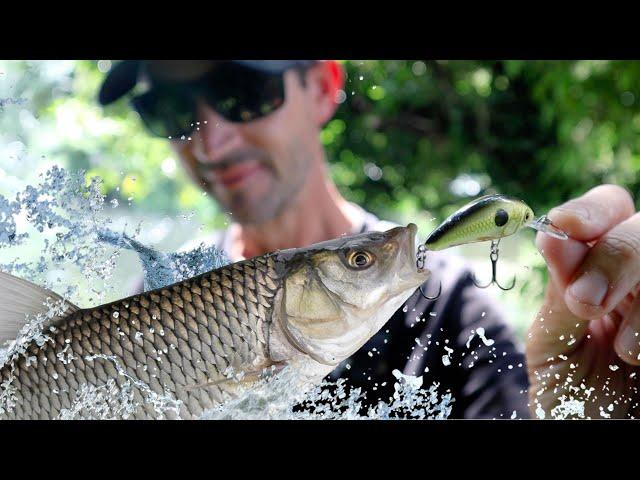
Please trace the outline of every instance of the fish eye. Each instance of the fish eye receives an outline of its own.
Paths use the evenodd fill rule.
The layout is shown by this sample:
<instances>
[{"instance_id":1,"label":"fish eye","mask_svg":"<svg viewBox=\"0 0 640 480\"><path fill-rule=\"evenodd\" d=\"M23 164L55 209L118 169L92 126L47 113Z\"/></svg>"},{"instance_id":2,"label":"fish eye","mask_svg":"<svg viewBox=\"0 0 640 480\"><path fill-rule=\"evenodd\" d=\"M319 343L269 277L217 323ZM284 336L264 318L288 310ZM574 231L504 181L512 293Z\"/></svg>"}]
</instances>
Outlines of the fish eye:
<instances>
[{"instance_id":1,"label":"fish eye","mask_svg":"<svg viewBox=\"0 0 640 480\"><path fill-rule=\"evenodd\" d=\"M498 209L496 212L494 220L496 226L500 227L505 225L508 221L509 220L509 216L507 212L506 211L502 209Z\"/></svg>"},{"instance_id":2,"label":"fish eye","mask_svg":"<svg viewBox=\"0 0 640 480\"><path fill-rule=\"evenodd\" d=\"M373 256L369 252L362 250L355 250L349 252L346 256L347 264L352 268L359 269L363 269L369 267L373 262Z\"/></svg>"}]
</instances>

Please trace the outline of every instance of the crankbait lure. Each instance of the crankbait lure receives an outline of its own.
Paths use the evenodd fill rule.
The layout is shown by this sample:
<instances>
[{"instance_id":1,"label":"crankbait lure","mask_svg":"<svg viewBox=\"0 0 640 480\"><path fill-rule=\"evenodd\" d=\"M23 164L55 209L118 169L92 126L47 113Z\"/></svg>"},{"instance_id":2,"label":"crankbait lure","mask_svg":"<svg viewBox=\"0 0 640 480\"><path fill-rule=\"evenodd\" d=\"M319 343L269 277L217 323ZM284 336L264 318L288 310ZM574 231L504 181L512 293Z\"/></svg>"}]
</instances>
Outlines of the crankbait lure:
<instances>
[{"instance_id":1,"label":"crankbait lure","mask_svg":"<svg viewBox=\"0 0 640 480\"><path fill-rule=\"evenodd\" d=\"M497 274L496 267L499 255L498 245L501 239L514 234L524 227L530 227L559 239L567 240L568 235L563 231L554 225L546 215L536 218L532 209L522 201L502 194L495 194L481 197L471 202L455 212L440 224L428 237L417 253L417 259L418 267L423 266L427 250L440 250L464 244L486 241L491 241L492 281L486 285L480 285L474 277L474 283L480 288L485 288L495 283L500 289L509 290L515 286L515 277L510 287L503 287L497 280ZM433 300L435 297L426 297Z\"/></svg>"}]
</instances>

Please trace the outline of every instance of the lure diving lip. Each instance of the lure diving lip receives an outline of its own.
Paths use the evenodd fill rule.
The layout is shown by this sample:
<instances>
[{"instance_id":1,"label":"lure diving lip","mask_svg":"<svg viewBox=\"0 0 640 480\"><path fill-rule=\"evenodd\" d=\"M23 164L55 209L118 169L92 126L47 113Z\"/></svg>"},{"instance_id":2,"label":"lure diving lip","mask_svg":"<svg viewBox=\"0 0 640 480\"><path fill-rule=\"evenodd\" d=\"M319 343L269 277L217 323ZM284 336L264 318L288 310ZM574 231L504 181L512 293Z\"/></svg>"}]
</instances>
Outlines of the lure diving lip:
<instances>
[{"instance_id":1,"label":"lure diving lip","mask_svg":"<svg viewBox=\"0 0 640 480\"><path fill-rule=\"evenodd\" d=\"M555 226L547 216L548 215L543 215L525 226L531 227L536 230L547 234L554 238L562 240L567 240L569 237L564 231Z\"/></svg>"}]
</instances>

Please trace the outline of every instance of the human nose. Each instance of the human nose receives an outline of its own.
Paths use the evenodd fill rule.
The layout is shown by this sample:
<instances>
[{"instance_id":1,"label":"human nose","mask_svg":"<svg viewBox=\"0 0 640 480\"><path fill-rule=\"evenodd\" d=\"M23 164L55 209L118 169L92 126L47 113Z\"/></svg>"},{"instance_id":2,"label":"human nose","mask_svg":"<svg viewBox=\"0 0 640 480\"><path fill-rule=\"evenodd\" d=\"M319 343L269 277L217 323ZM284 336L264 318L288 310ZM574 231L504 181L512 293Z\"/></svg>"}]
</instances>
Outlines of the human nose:
<instances>
[{"instance_id":1,"label":"human nose","mask_svg":"<svg viewBox=\"0 0 640 480\"><path fill-rule=\"evenodd\" d=\"M200 139L197 143L196 152L197 158L202 162L211 163L215 163L219 161L235 148L239 138L238 130L236 125L226 120L214 110L203 102L198 102L198 119L199 123L197 132Z\"/></svg>"}]
</instances>

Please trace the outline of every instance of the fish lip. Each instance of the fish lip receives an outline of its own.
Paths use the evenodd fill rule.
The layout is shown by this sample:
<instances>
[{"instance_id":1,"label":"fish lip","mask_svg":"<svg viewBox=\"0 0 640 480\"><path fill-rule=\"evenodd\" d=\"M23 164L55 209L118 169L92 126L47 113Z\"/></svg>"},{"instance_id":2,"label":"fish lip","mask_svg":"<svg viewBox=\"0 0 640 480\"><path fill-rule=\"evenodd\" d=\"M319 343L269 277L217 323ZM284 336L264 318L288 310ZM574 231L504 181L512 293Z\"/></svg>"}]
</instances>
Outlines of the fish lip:
<instances>
[{"instance_id":1,"label":"fish lip","mask_svg":"<svg viewBox=\"0 0 640 480\"><path fill-rule=\"evenodd\" d=\"M415 273L421 284L430 275L430 271L426 268L426 260L425 265L421 268L418 267L418 261L416 243L416 238L418 229L415 223L409 223L406 228L409 232L409 253L410 261L412 261L415 266Z\"/></svg>"},{"instance_id":2,"label":"fish lip","mask_svg":"<svg viewBox=\"0 0 640 480\"><path fill-rule=\"evenodd\" d=\"M416 245L417 226L413 223L409 223L406 228L408 229L409 233L409 256L412 261L416 262L416 267L419 272L425 269L419 269L417 268Z\"/></svg>"},{"instance_id":3,"label":"fish lip","mask_svg":"<svg viewBox=\"0 0 640 480\"><path fill-rule=\"evenodd\" d=\"M410 257L415 258L416 251L415 244L415 240L417 232L417 226L413 223L409 223L406 228L408 229L410 234L409 239Z\"/></svg>"}]
</instances>

